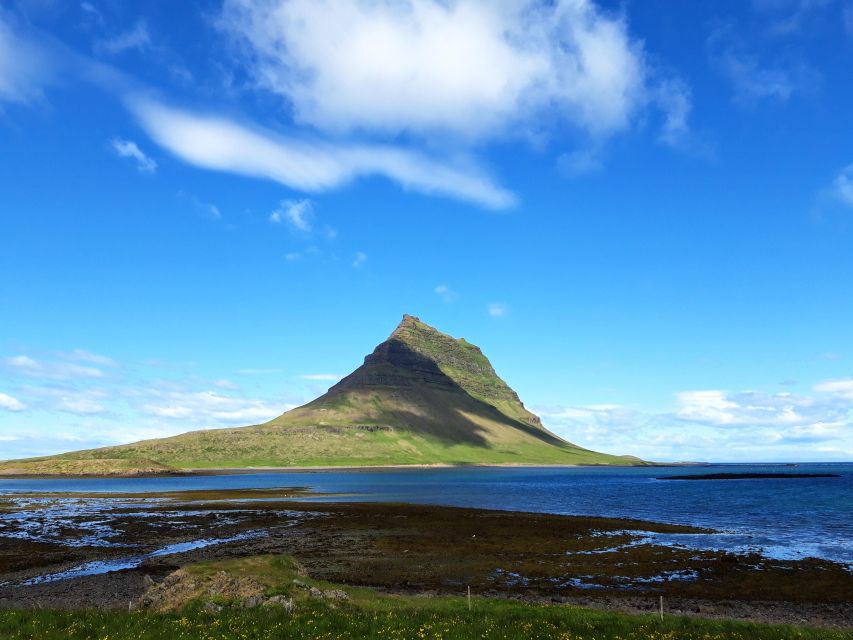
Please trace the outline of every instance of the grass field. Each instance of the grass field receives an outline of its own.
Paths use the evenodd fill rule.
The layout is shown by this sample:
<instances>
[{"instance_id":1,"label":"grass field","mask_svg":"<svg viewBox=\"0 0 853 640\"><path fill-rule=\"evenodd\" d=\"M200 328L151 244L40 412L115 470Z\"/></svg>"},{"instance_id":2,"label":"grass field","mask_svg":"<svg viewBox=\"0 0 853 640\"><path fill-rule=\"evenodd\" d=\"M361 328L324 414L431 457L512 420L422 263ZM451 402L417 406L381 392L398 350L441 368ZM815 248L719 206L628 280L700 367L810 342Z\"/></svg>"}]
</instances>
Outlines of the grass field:
<instances>
[{"instance_id":1,"label":"grass field","mask_svg":"<svg viewBox=\"0 0 853 640\"><path fill-rule=\"evenodd\" d=\"M372 590L331 584L300 576L301 586L293 583L298 571L292 560L285 556L261 556L247 559L204 562L185 568L184 585L165 595L160 608L170 610L122 612L110 611L0 611L0 638L7 640L173 640L252 640L361 638L434 639L626 640L633 639L666 640L853 640L853 632L834 631L711 620L665 615L662 621L657 614L631 615L560 605L540 605L473 597L470 610L466 597L428 597L383 595ZM267 596L284 595L294 598L295 607L291 614L279 607L241 608L238 600L229 601L227 595L199 596L205 582L224 572L233 579L257 581ZM338 603L309 597L309 588L345 590L350 600ZM203 609L206 602L219 603L223 610L210 614Z\"/></svg>"},{"instance_id":2,"label":"grass field","mask_svg":"<svg viewBox=\"0 0 853 640\"><path fill-rule=\"evenodd\" d=\"M374 638L425 639L612 640L644 639L655 640L851 640L853 633L729 622L722 622L667 616L662 621L654 615L633 616L562 606L544 606L475 599L470 613L463 598L443 598L417 601L380 601L374 606L338 605L334 608L319 602L302 604L293 613L271 608L225 611L211 615L196 608L178 613L118 612L89 611L79 612L36 611L32 612L0 611L0 636L5 640L164 640L279 640L285 638Z\"/></svg>"}]
</instances>

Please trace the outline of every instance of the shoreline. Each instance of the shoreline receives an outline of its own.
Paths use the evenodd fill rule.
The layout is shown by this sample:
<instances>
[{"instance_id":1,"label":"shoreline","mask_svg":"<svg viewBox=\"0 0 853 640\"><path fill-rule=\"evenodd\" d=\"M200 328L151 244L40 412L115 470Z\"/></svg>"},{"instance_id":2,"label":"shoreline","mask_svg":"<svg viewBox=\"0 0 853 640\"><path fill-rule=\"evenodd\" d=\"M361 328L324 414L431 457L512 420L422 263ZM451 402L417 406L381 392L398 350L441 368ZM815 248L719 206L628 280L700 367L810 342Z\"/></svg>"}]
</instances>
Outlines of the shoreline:
<instances>
[{"instance_id":1,"label":"shoreline","mask_svg":"<svg viewBox=\"0 0 853 640\"><path fill-rule=\"evenodd\" d=\"M653 609L660 595L686 615L843 628L853 627L853 606L846 594L853 593L853 572L833 562L811 559L788 561L675 546L663 542L667 537L711 533L695 527L626 519L545 514L407 504L299 501L288 500L293 488L276 500L248 490L219 495L216 491L145 505L124 506L118 501L95 518L116 532L108 546L69 545L69 535L85 542L92 513L84 509L78 517L64 513L63 544L5 537L0 548L0 608L121 609L177 570L200 562L251 563L258 557L290 556L307 577L336 584L371 588L380 593L427 596L456 595L467 584L479 595L535 603L571 604L605 610L639 613ZM22 581L95 563L115 563L119 568L129 554L151 554L133 568L22 587ZM206 538L225 542L197 548L185 545ZM180 551L157 555L158 549L170 546Z\"/></svg>"},{"instance_id":2,"label":"shoreline","mask_svg":"<svg viewBox=\"0 0 853 640\"><path fill-rule=\"evenodd\" d=\"M442 463L371 465L343 465L337 466L319 465L313 466L307 465L283 467L274 466L254 467L219 467L178 469L166 471L134 473L102 473L90 474L6 473L0 472L0 480L29 479L109 479L201 477L206 476L276 473L287 473L339 471L425 470L432 469L497 468L540 468L544 469L605 468L613 469L628 468L678 468L711 466L715 463L694 462L686 463L659 463L649 462L633 465L618 465L596 464L577 465L536 463L462 463L458 464Z\"/></svg>"}]
</instances>

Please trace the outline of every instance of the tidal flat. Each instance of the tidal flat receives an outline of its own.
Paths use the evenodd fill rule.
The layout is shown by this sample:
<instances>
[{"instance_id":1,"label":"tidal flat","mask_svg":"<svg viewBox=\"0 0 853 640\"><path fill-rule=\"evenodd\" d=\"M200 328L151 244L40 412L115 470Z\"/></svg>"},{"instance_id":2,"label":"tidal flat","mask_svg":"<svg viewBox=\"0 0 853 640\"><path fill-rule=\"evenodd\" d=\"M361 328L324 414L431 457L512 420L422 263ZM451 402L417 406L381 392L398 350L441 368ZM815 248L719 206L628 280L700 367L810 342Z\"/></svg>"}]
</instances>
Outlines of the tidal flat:
<instances>
[{"instance_id":1,"label":"tidal flat","mask_svg":"<svg viewBox=\"0 0 853 640\"><path fill-rule=\"evenodd\" d=\"M679 542L712 534L708 529L627 519L570 516L423 505L318 501L301 489L270 489L109 495L26 494L4 499L0 509L0 608L10 610L59 609L124 611L159 606L152 595L179 572L212 563L225 563L223 571L233 570L245 578L252 568L267 566L257 558L286 559L301 578L349 588L367 588L385 597L439 598L465 595L469 586L475 597L553 606L572 605L625 613L658 612L662 596L666 614L843 629L853 629L853 574L846 565L819 559L779 560L756 554L697 549ZM170 606L193 606L205 594L190 590L182 597L170 597ZM272 590L287 587L270 581L269 571L259 569L255 578Z\"/></svg>"}]
</instances>

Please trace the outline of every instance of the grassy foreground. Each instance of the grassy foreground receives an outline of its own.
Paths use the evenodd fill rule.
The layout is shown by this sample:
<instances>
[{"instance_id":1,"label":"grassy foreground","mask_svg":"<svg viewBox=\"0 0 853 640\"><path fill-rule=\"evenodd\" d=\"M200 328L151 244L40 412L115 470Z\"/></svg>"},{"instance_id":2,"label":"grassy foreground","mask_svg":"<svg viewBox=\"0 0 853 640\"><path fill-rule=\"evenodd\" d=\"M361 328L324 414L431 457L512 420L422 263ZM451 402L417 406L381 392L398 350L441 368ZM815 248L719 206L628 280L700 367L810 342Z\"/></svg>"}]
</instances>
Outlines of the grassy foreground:
<instances>
[{"instance_id":1,"label":"grassy foreground","mask_svg":"<svg viewBox=\"0 0 853 640\"><path fill-rule=\"evenodd\" d=\"M126 613L95 611L75 612L38 611L34 612L0 611L0 637L10 640L90 640L160 640L165 638L188 640L252 640L336 638L463 639L623 640L634 639L665 640L753 640L819 639L849 640L853 633L729 622L722 622L667 616L661 621L654 615L633 616L562 606L544 606L475 599L473 611L469 612L463 598L422 601L415 606L399 602L399 608L385 607L366 608L349 605L330 606L319 603L304 604L291 614L273 609L227 610L213 615L194 610L177 613Z\"/></svg>"},{"instance_id":2,"label":"grassy foreground","mask_svg":"<svg viewBox=\"0 0 853 640\"><path fill-rule=\"evenodd\" d=\"M341 586L300 576L293 561L285 556L261 556L250 558L199 563L183 569L184 582L192 587L184 592L180 584L161 603L166 612L140 611L0 611L0 637L4 640L173 640L246 640L380 638L412 639L625 640L853 640L853 632L847 632L710 620L666 615L662 621L657 614L631 615L560 605L538 605L498 599L472 598L470 611L466 597L428 597L382 595L371 589ZM201 597L206 581L225 574L236 584L249 580L263 588L265 594L291 596L296 606L291 613L280 607L241 608L238 601L221 595ZM342 602L310 598L308 588L344 590L349 599ZM205 603L218 603L223 610L215 613L206 612Z\"/></svg>"}]
</instances>

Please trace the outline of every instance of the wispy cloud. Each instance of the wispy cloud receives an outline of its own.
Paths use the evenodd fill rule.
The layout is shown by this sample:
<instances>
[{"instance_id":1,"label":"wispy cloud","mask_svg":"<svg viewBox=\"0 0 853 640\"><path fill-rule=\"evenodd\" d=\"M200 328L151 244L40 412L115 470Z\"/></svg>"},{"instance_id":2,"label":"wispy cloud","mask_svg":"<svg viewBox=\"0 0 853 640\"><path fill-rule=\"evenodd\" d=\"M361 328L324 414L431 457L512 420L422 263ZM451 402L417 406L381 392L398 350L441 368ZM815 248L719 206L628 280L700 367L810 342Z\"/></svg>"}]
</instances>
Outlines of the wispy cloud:
<instances>
[{"instance_id":1,"label":"wispy cloud","mask_svg":"<svg viewBox=\"0 0 853 640\"><path fill-rule=\"evenodd\" d=\"M79 415L95 415L107 412L102 404L88 397L77 395L64 395L58 399L56 409L62 411Z\"/></svg>"},{"instance_id":2,"label":"wispy cloud","mask_svg":"<svg viewBox=\"0 0 853 640\"><path fill-rule=\"evenodd\" d=\"M835 4L834 0L753 0L752 5L755 10L769 18L768 34L775 36L789 36L802 30L808 19L817 14L817 12Z\"/></svg>"},{"instance_id":3,"label":"wispy cloud","mask_svg":"<svg viewBox=\"0 0 853 640\"><path fill-rule=\"evenodd\" d=\"M151 46L151 40L147 25L144 20L139 20L131 29L95 43L95 52L101 54L118 55L132 50L143 51Z\"/></svg>"},{"instance_id":4,"label":"wispy cloud","mask_svg":"<svg viewBox=\"0 0 853 640\"><path fill-rule=\"evenodd\" d=\"M677 79L668 79L661 82L652 94L654 100L659 104L664 115L663 122L659 136L659 140L666 145L677 148L686 145L692 138L689 120L692 109L692 99L690 89L686 83Z\"/></svg>"},{"instance_id":5,"label":"wispy cloud","mask_svg":"<svg viewBox=\"0 0 853 640\"><path fill-rule=\"evenodd\" d=\"M599 145L594 145L589 147L579 149L561 154L557 159L557 167L564 175L572 177L586 175L600 171L604 168L604 161L602 149Z\"/></svg>"},{"instance_id":6,"label":"wispy cloud","mask_svg":"<svg viewBox=\"0 0 853 640\"><path fill-rule=\"evenodd\" d=\"M150 100L132 100L131 107L150 136L160 145L186 162L203 168L268 179L305 192L321 192L339 187L361 177L376 175L384 176L413 191L468 200L490 208L505 208L516 202L513 195L495 184L481 171L469 165L454 166L447 161L436 160L415 151L387 145L356 145L285 137L245 126L224 118L202 115L171 108Z\"/></svg>"},{"instance_id":7,"label":"wispy cloud","mask_svg":"<svg viewBox=\"0 0 853 640\"><path fill-rule=\"evenodd\" d=\"M351 265L354 268L359 268L363 266L366 262L368 258L366 253L361 251L357 251Z\"/></svg>"},{"instance_id":8,"label":"wispy cloud","mask_svg":"<svg viewBox=\"0 0 853 640\"><path fill-rule=\"evenodd\" d=\"M44 51L20 35L20 27L11 15L0 6L0 106L3 102L28 103L41 99L43 85L53 78L53 65Z\"/></svg>"},{"instance_id":9,"label":"wispy cloud","mask_svg":"<svg viewBox=\"0 0 853 640\"><path fill-rule=\"evenodd\" d=\"M601 10L592 0L560 0L553 2L485 3L475 0L366 3L355 0L227 0L217 24L235 43L235 58L258 87L283 97L303 132L287 136L222 117L172 108L154 99L131 99L130 106L149 135L161 146L188 163L204 168L273 180L306 193L321 193L369 176L383 176L411 191L467 201L499 210L515 205L515 195L495 182L475 159L475 143L509 137L547 139L548 129L568 126L597 143L630 128L640 113L654 108L664 115L660 140L671 145L687 131L691 97L685 85L651 68L642 41L631 36L624 15ZM407 144L387 144L398 134Z\"/></svg>"},{"instance_id":10,"label":"wispy cloud","mask_svg":"<svg viewBox=\"0 0 853 640\"><path fill-rule=\"evenodd\" d=\"M286 222L296 229L306 233L311 231L314 206L312 201L308 199L302 199L298 200L282 200L278 208L273 211L269 217L270 222L276 224Z\"/></svg>"},{"instance_id":11,"label":"wispy cloud","mask_svg":"<svg viewBox=\"0 0 853 640\"><path fill-rule=\"evenodd\" d=\"M18 412L23 411L27 408L26 405L10 395L0 392L0 409L8 411Z\"/></svg>"},{"instance_id":12,"label":"wispy cloud","mask_svg":"<svg viewBox=\"0 0 853 640\"><path fill-rule=\"evenodd\" d=\"M844 418L849 409L830 400L824 400L787 393L772 394L750 391L734 393L718 390L683 391L677 395L678 407L674 415L683 420L719 426L765 426L776 427L796 425L805 425L818 422L835 422Z\"/></svg>"},{"instance_id":13,"label":"wispy cloud","mask_svg":"<svg viewBox=\"0 0 853 640\"><path fill-rule=\"evenodd\" d=\"M143 411L153 416L173 420L194 421L201 425L214 421L228 424L267 421L282 413L283 409L280 405L265 402L261 400L233 397L209 391L195 392L172 391L157 393L155 398L149 403L143 406Z\"/></svg>"},{"instance_id":14,"label":"wispy cloud","mask_svg":"<svg viewBox=\"0 0 853 640\"><path fill-rule=\"evenodd\" d=\"M246 394L235 384L225 378L206 380L179 367L163 378L163 366L152 367L148 364L120 364L107 357L80 349L56 352L61 360L45 361L22 355L0 361L11 377L0 375L10 385L0 393L0 413L15 412L14 422L6 418L6 430L0 428L0 436L14 436L13 444L3 445L2 457L51 454L72 449L120 444L145 438L164 437L196 429L227 427L263 422L280 414L303 400L304 389L297 384L293 385L300 390L293 395L272 394L263 398ZM114 367L109 376L99 374L100 370L83 366L82 362L96 362L102 366ZM245 369L244 375L279 373L278 369Z\"/></svg>"},{"instance_id":15,"label":"wispy cloud","mask_svg":"<svg viewBox=\"0 0 853 640\"><path fill-rule=\"evenodd\" d=\"M450 303L455 301L459 297L458 294L445 284L439 284L434 289L434 293L439 296L444 303Z\"/></svg>"},{"instance_id":16,"label":"wispy cloud","mask_svg":"<svg viewBox=\"0 0 853 640\"><path fill-rule=\"evenodd\" d=\"M158 165L154 160L146 155L138 146L135 142L119 138L115 138L110 141L111 148L119 157L132 159L136 161L137 169L142 173L153 174L156 170Z\"/></svg>"},{"instance_id":17,"label":"wispy cloud","mask_svg":"<svg viewBox=\"0 0 853 640\"><path fill-rule=\"evenodd\" d=\"M744 39L736 33L732 24L723 24L713 29L707 41L707 51L711 64L732 83L736 101L743 104L750 104L763 99L769 99L781 102L787 101L793 94L812 90L820 81L820 73L800 59L792 58L782 58L769 63L762 61L759 55L749 49Z\"/></svg>"},{"instance_id":18,"label":"wispy cloud","mask_svg":"<svg viewBox=\"0 0 853 640\"><path fill-rule=\"evenodd\" d=\"M105 403L112 399L104 387L103 381L97 378L59 377L52 375L32 376L36 381L19 387L18 391L26 399L28 408L32 411L62 412L79 416L89 416L104 415L108 413Z\"/></svg>"},{"instance_id":19,"label":"wispy cloud","mask_svg":"<svg viewBox=\"0 0 853 640\"><path fill-rule=\"evenodd\" d=\"M617 404L542 407L535 410L551 428L567 439L582 445L615 453L631 453L653 460L699 460L724 461L845 459L853 449L853 378L819 382L810 394L772 393L757 391L698 390L678 392L671 411L653 413Z\"/></svg>"},{"instance_id":20,"label":"wispy cloud","mask_svg":"<svg viewBox=\"0 0 853 640\"><path fill-rule=\"evenodd\" d=\"M80 3L80 8L83 13L90 18L99 24L104 24L104 19L102 14L92 3L84 1Z\"/></svg>"},{"instance_id":21,"label":"wispy cloud","mask_svg":"<svg viewBox=\"0 0 853 640\"><path fill-rule=\"evenodd\" d=\"M842 17L844 28L846 32L849 37L853 38L853 2L848 2L843 6L842 13Z\"/></svg>"},{"instance_id":22,"label":"wispy cloud","mask_svg":"<svg viewBox=\"0 0 853 640\"><path fill-rule=\"evenodd\" d=\"M78 378L104 378L103 370L97 368L64 362L46 362L34 359L25 355L12 356L5 360L7 366L20 373L30 377L60 380L66 380Z\"/></svg>"},{"instance_id":23,"label":"wispy cloud","mask_svg":"<svg viewBox=\"0 0 853 640\"><path fill-rule=\"evenodd\" d=\"M833 181L831 192L835 199L842 204L846 206L853 207L853 163L840 171Z\"/></svg>"},{"instance_id":24,"label":"wispy cloud","mask_svg":"<svg viewBox=\"0 0 853 640\"><path fill-rule=\"evenodd\" d=\"M200 213L205 217L214 220L222 220L222 213L218 206L212 203L203 200L191 193L182 190L177 193L177 197L187 201L192 205L194 209Z\"/></svg>"},{"instance_id":25,"label":"wispy cloud","mask_svg":"<svg viewBox=\"0 0 853 640\"><path fill-rule=\"evenodd\" d=\"M846 399L853 400L853 379L848 378L824 381L814 386L815 390L821 392L831 394Z\"/></svg>"},{"instance_id":26,"label":"wispy cloud","mask_svg":"<svg viewBox=\"0 0 853 640\"><path fill-rule=\"evenodd\" d=\"M508 312L508 308L506 304L502 303L491 303L487 305L488 315L492 317L501 317L505 316Z\"/></svg>"},{"instance_id":27,"label":"wispy cloud","mask_svg":"<svg viewBox=\"0 0 853 640\"><path fill-rule=\"evenodd\" d=\"M84 350L78 348L68 352L62 352L60 355L66 359L94 364L100 366L113 367L117 366L116 361L110 357Z\"/></svg>"}]
</instances>

